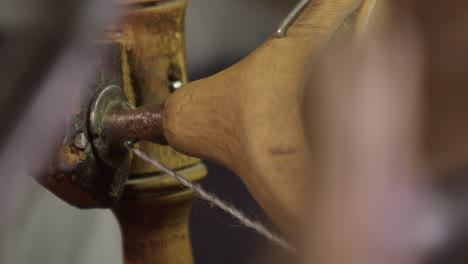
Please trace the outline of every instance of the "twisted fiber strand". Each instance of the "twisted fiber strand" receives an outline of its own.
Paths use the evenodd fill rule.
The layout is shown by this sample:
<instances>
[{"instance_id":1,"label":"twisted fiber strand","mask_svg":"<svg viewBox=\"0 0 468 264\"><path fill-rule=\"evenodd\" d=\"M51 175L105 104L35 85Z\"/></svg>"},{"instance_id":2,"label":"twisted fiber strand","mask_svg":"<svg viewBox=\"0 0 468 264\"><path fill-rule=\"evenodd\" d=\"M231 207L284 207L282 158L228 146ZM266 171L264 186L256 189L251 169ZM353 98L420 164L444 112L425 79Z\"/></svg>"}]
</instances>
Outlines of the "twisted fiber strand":
<instances>
[{"instance_id":1,"label":"twisted fiber strand","mask_svg":"<svg viewBox=\"0 0 468 264\"><path fill-rule=\"evenodd\" d=\"M167 175L179 181L184 186L192 190L202 199L218 207L239 221L240 223L262 235L272 242L280 246L286 250L293 253L296 251L294 247L287 242L284 238L270 230L260 222L250 218L246 214L229 203L221 199L213 193L208 192L198 185L177 173L173 170L160 162L150 157L150 156L134 146L130 140L124 143L126 148L140 158L148 162L160 170Z\"/></svg>"}]
</instances>

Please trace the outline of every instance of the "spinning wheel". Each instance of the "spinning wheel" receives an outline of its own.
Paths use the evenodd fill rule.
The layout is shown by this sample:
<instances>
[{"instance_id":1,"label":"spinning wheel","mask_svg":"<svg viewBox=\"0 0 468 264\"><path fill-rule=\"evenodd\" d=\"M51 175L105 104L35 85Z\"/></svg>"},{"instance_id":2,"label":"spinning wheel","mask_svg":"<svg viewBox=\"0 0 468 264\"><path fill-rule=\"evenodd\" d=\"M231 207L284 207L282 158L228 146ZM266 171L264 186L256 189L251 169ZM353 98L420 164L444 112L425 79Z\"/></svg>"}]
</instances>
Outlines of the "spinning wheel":
<instances>
[{"instance_id":1,"label":"spinning wheel","mask_svg":"<svg viewBox=\"0 0 468 264\"><path fill-rule=\"evenodd\" d=\"M39 183L67 202L80 208L111 208L118 220L122 231L125 263L192 263L188 227L188 217L194 192L181 188L177 181L164 175L145 162L130 155L122 144L129 139L140 139L138 147L192 181L197 181L205 176L206 170L200 159L210 160L236 171L260 204L284 232L293 239L299 236L304 206L308 192L304 172L309 171L311 152L302 114L305 87L310 61L326 46L338 39L352 39L353 43L365 40L370 32L381 31L390 13L382 2L362 0L327 0L301 1L275 34L250 55L235 65L208 78L188 83L184 49L184 14L187 2L183 0L124 0L116 4L125 8L122 21L110 24L104 38L95 43L100 51L93 64L88 66L92 76L73 105L74 112L67 117L67 126L58 138L49 159L31 163L33 174ZM464 161L465 155L458 153L458 161Z\"/></svg>"},{"instance_id":2,"label":"spinning wheel","mask_svg":"<svg viewBox=\"0 0 468 264\"><path fill-rule=\"evenodd\" d=\"M284 228L297 218L302 192L299 176L307 152L298 114L300 110L299 94L309 55L331 36L363 31L366 26L361 20L371 17L371 9L357 1L343 1L339 3L309 5L309 1L302 1L282 25L277 33L252 55L230 69L205 80L197 81L177 90L179 83L186 83L183 31L185 0L171 1L149 1L133 3L121 22L113 26L99 46L102 55L92 67L93 76L84 90L66 131L63 144L57 144L54 160L50 161L37 179L40 183L66 201L81 208L112 207L122 228L126 263L140 263L178 261L191 262L187 222L192 196L190 190L179 192L177 182L160 175L149 165L138 159L132 159L129 169L129 156L121 144L126 138L137 138L171 146L192 156L213 160L237 171L267 210ZM167 147L141 142L140 148L195 182L207 172L197 159L182 155ZM259 83L245 81L253 74L269 76ZM289 162L288 173L277 166L293 159L297 161ZM280 190L274 183L286 180L290 182ZM301 24L321 25L321 29L311 30ZM173 258L175 252L185 252L178 260ZM262 88L272 84L276 86L266 90ZM263 123L273 118L279 122ZM297 51L286 55L285 50ZM169 101L165 99L175 90ZM246 130L232 129L232 125ZM228 78L232 83L223 83ZM328 14L325 18L317 14ZM142 106L135 109L131 105Z\"/></svg>"}]
</instances>

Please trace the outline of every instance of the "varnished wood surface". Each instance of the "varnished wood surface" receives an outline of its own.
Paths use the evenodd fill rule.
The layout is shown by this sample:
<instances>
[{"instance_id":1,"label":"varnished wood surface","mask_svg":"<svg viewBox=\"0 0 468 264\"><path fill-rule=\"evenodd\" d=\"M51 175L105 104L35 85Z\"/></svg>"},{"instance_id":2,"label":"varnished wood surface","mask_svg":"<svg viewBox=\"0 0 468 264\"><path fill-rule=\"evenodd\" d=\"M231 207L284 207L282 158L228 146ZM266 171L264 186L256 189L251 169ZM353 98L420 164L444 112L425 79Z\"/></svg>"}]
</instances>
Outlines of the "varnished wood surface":
<instances>
[{"instance_id":1,"label":"varnished wood surface","mask_svg":"<svg viewBox=\"0 0 468 264\"><path fill-rule=\"evenodd\" d=\"M168 176L158 174L158 176L129 180L121 200L112 210L118 221L122 232L124 264L144 264L159 263L176 264L180 263L189 264L193 263L193 258L190 240L189 223L189 217L194 196L191 190L181 188L178 181ZM182 175L192 181L197 181L206 176L206 167L202 164L197 164L178 171Z\"/></svg>"},{"instance_id":2,"label":"varnished wood surface","mask_svg":"<svg viewBox=\"0 0 468 264\"><path fill-rule=\"evenodd\" d=\"M137 106L152 104L161 107L171 92L169 86L170 81L176 79L187 83L184 25L185 9L187 4L187 0L173 0L161 5L137 6L128 10L121 23L115 26L115 32L108 36L113 39L121 42L124 48L124 71L126 75L125 89L131 102ZM184 155L167 146L162 146L146 142L142 142L138 144L144 151L172 168L183 168L198 163L199 159ZM151 175L157 170L145 162L135 158L132 162L131 174L139 177ZM132 3L136 2L131 0L125 2Z\"/></svg>"},{"instance_id":3,"label":"varnished wood surface","mask_svg":"<svg viewBox=\"0 0 468 264\"><path fill-rule=\"evenodd\" d=\"M193 199L192 191L181 188L178 181L160 174L153 166L135 157L132 161L130 181L128 181L122 198L116 206L112 209L118 220L121 228L124 250L124 264L176 263L193 264L188 221ZM185 55L184 18L187 0L153 1L128 0L123 2L133 5L127 11L122 23L114 27L113 31L108 34L110 38L123 44L123 54L124 88L131 103L137 106L150 105L161 107L171 92L169 86L170 81L175 80L187 82ZM167 146L141 142L138 147L173 169L180 169L179 173L193 181L197 181L206 176L206 169L199 159L184 155Z\"/></svg>"},{"instance_id":4,"label":"varnished wood surface","mask_svg":"<svg viewBox=\"0 0 468 264\"><path fill-rule=\"evenodd\" d=\"M124 251L124 264L131 264L172 263L180 263L189 264L193 263L189 229L189 214L192 206L193 194L192 190L186 190L140 199L124 199L113 209L122 231L122 235Z\"/></svg>"}]
</instances>

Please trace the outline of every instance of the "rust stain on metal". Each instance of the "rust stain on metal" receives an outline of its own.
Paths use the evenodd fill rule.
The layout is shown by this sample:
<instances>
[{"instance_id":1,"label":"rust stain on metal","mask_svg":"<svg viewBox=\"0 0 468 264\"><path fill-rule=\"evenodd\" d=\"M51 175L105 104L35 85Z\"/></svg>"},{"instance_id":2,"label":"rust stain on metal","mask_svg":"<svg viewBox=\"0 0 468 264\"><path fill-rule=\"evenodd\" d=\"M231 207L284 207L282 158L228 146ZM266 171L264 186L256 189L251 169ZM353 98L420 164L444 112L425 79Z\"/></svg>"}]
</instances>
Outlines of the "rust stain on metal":
<instances>
[{"instance_id":1,"label":"rust stain on metal","mask_svg":"<svg viewBox=\"0 0 468 264\"><path fill-rule=\"evenodd\" d=\"M114 138L113 141L116 144L120 144L126 139L139 139L165 145L167 142L164 137L162 123L162 118L161 107L150 105L134 109L111 111L106 118L104 123L105 131L109 131L110 135Z\"/></svg>"},{"instance_id":2,"label":"rust stain on metal","mask_svg":"<svg viewBox=\"0 0 468 264\"><path fill-rule=\"evenodd\" d=\"M59 156L59 157L61 164L66 165L72 167L76 166L80 163L82 163L86 158L86 154L82 151L78 151L80 150L75 147L71 146L65 146L65 147L61 149Z\"/></svg>"},{"instance_id":3,"label":"rust stain on metal","mask_svg":"<svg viewBox=\"0 0 468 264\"><path fill-rule=\"evenodd\" d=\"M128 155L122 159L118 166L114 167L104 163L95 155L91 142L91 136L88 132L89 107L95 93L110 83L123 86L123 76L121 52L121 44L117 42L98 43L103 50L102 54L90 68L90 78L87 86L82 91L81 95L74 103L72 107L73 113L66 117L66 125L64 130L57 134L57 139L52 150L43 157L33 157L29 165L30 172L39 183L66 202L80 208L101 208L111 207L121 196L128 175L129 165Z\"/></svg>"}]
</instances>

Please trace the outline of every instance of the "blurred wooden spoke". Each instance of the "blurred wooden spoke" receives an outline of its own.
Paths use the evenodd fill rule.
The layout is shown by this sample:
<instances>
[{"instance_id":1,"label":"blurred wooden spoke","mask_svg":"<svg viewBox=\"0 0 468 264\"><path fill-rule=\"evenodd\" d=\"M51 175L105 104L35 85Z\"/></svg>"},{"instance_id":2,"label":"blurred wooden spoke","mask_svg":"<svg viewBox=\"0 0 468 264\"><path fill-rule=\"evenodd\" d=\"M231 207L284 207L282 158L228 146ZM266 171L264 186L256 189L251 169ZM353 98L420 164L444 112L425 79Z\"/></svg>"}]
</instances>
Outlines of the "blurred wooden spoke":
<instances>
[{"instance_id":1,"label":"blurred wooden spoke","mask_svg":"<svg viewBox=\"0 0 468 264\"><path fill-rule=\"evenodd\" d=\"M418 262L427 241L421 241L421 220L425 191L425 187L420 160L420 134L421 118L420 113L422 51L416 32L401 31L398 27L398 31L388 32L380 39L373 39L361 46L341 46L332 50L330 54L321 59L313 83L308 92L308 121L313 129L310 134L314 148L316 172L320 178L316 194L311 195L314 202L311 234L311 252L309 257L317 263L364 263L413 264Z\"/></svg>"}]
</instances>

